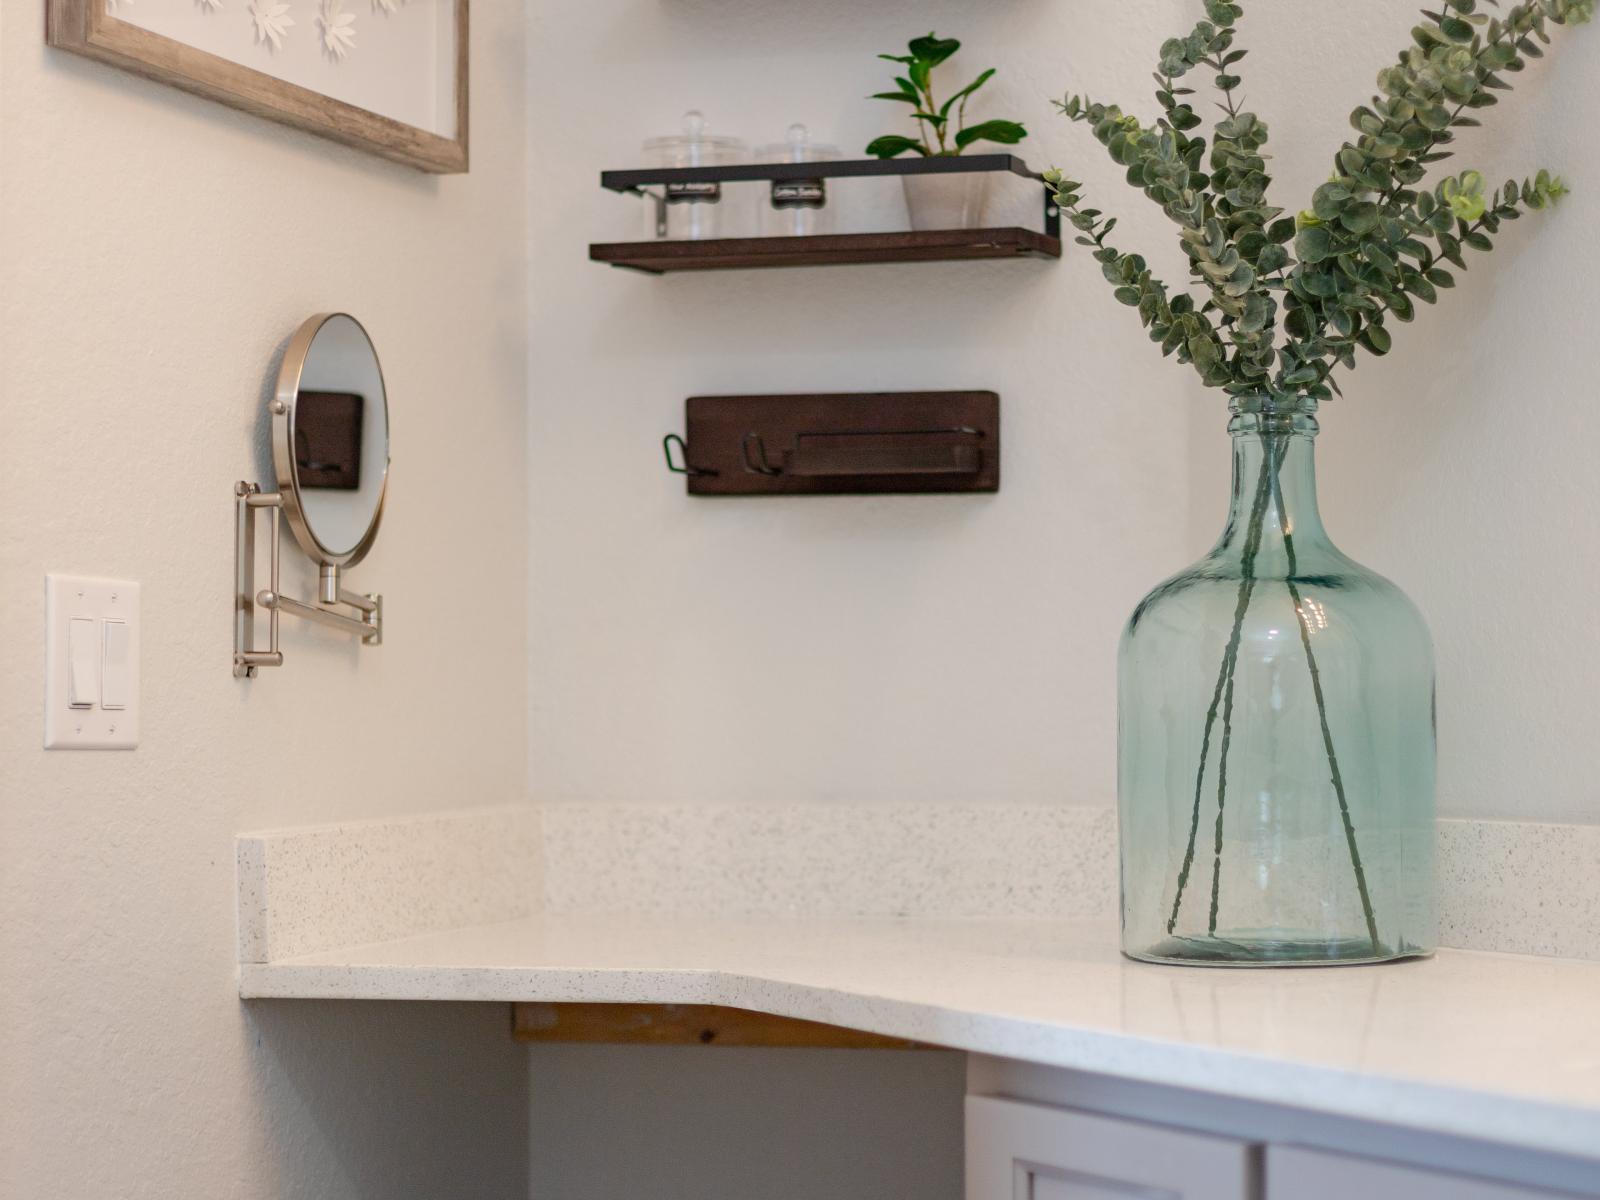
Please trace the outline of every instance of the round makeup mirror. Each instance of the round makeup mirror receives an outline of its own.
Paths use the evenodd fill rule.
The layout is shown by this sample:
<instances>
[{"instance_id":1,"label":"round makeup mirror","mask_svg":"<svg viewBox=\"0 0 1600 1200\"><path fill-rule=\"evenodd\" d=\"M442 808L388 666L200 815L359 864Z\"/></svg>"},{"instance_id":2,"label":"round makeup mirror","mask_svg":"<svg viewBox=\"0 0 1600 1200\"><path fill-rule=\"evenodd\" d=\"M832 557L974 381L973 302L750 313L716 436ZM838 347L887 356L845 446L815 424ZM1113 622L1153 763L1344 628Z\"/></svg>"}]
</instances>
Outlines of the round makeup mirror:
<instances>
[{"instance_id":1,"label":"round makeup mirror","mask_svg":"<svg viewBox=\"0 0 1600 1200\"><path fill-rule=\"evenodd\" d=\"M381 521L389 464L389 427L385 387L377 354L363 326L347 313L314 315L301 326L286 348L272 404L273 452L277 484L290 529L304 553L327 569L358 563L372 547Z\"/></svg>"}]
</instances>

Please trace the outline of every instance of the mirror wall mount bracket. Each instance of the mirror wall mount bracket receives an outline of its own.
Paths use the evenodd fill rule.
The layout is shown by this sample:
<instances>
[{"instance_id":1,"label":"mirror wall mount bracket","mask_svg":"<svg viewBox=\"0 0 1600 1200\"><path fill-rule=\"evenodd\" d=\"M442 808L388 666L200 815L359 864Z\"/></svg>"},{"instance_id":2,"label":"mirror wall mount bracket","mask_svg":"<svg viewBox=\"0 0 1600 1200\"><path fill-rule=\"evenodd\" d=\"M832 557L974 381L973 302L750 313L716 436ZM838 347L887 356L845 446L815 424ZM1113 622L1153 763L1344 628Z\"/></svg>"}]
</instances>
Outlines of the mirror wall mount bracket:
<instances>
[{"instance_id":1,"label":"mirror wall mount bracket","mask_svg":"<svg viewBox=\"0 0 1600 1200\"><path fill-rule=\"evenodd\" d=\"M309 603L282 594L280 581L282 493L263 493L259 485L242 481L236 484L236 567L233 675L239 678L254 678L260 666L282 666L283 656L279 643L279 614L285 612L358 636L364 645L382 645L382 595L353 593L340 586L340 567L326 563L321 566L317 601ZM256 539L256 513L264 509L269 513L269 586L258 592L255 587ZM258 606L268 611L268 647L264 650L255 648L255 611Z\"/></svg>"},{"instance_id":2,"label":"mirror wall mount bracket","mask_svg":"<svg viewBox=\"0 0 1600 1200\"><path fill-rule=\"evenodd\" d=\"M354 593L341 586L342 571L363 561L375 541L382 516L390 462L387 394L378 357L367 331L348 313L318 313L304 321L284 347L274 391L268 401L275 490L266 493L259 484L242 481L235 485L236 517L233 675L252 679L263 666L281 667L280 616L284 612L356 636L364 646L382 644L382 597ZM287 526L296 544L320 569L316 598L309 601L283 595L281 584L282 528ZM269 528L270 585L256 589L257 510L266 510ZM256 609L265 609L269 627L267 647L257 646Z\"/></svg>"}]
</instances>

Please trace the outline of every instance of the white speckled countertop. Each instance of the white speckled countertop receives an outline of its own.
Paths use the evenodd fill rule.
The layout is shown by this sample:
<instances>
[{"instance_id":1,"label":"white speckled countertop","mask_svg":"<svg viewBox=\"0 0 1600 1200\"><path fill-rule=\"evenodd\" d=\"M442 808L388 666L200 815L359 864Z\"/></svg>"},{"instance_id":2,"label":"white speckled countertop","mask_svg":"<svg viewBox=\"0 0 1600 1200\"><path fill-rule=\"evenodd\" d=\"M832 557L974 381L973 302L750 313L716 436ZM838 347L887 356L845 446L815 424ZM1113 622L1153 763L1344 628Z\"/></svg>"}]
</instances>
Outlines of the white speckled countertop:
<instances>
[{"instance_id":1,"label":"white speckled countertop","mask_svg":"<svg viewBox=\"0 0 1600 1200\"><path fill-rule=\"evenodd\" d=\"M1371 967L1245 971L1164 968L1130 962L1117 954L1113 923L1004 920L713 918L568 914L533 917L240 966L242 996L422 1000L713 1003L770 1012L995 1055L1600 1160L1600 963L1445 950L1432 960Z\"/></svg>"}]
</instances>

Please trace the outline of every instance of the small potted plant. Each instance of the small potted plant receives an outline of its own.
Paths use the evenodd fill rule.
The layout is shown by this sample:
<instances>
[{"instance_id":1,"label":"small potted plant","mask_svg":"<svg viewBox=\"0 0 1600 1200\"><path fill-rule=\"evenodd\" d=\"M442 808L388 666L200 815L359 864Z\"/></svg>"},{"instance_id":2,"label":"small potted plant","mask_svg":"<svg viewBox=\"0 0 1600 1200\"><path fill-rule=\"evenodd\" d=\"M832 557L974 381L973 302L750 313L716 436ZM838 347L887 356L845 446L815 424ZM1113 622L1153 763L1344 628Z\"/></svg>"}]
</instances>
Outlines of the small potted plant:
<instances>
[{"instance_id":1,"label":"small potted plant","mask_svg":"<svg viewBox=\"0 0 1600 1200\"><path fill-rule=\"evenodd\" d=\"M960 155L967 147L983 140L1012 146L1027 135L1024 126L1016 121L996 119L969 126L965 124L966 103L997 71L993 68L986 69L971 82L940 103L933 89L932 72L960 49L960 41L931 34L911 40L905 55L881 54L880 58L905 66L905 73L896 78L897 90L874 94L873 98L911 105L917 136L890 134L874 139L866 148L867 155L888 159L910 152L924 157L948 157ZM974 228L982 224L987 199L989 174L979 172L907 175L902 180L913 229Z\"/></svg>"}]
</instances>

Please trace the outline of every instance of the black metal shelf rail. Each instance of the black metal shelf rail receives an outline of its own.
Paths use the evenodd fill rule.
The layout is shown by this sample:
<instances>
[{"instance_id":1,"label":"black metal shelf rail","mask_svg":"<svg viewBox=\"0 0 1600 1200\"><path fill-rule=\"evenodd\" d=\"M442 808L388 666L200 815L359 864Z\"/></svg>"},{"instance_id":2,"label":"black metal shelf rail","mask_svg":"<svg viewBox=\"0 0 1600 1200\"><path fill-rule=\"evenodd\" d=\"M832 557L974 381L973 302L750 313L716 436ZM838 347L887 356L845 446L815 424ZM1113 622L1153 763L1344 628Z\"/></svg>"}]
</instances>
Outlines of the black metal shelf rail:
<instances>
[{"instance_id":1,"label":"black metal shelf rail","mask_svg":"<svg viewBox=\"0 0 1600 1200\"><path fill-rule=\"evenodd\" d=\"M859 159L796 163L746 163L684 168L651 168L605 171L601 174L601 186L614 192L653 196L645 187L673 184L751 182L802 179L1005 172L1044 184L1043 176L1031 170L1023 160L1009 153L898 159ZM1044 200L1044 234L1060 239L1060 212L1051 189L1046 184Z\"/></svg>"}]
</instances>

